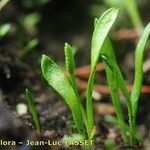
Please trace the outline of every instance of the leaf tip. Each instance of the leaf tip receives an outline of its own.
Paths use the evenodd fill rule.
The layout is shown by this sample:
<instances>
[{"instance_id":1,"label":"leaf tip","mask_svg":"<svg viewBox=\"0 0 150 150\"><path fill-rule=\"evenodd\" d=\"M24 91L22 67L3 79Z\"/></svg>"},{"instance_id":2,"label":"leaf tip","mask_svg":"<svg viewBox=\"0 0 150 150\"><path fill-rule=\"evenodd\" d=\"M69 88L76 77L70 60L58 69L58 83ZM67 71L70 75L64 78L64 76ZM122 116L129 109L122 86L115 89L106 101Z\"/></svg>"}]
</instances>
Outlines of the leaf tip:
<instances>
[{"instance_id":1,"label":"leaf tip","mask_svg":"<svg viewBox=\"0 0 150 150\"><path fill-rule=\"evenodd\" d=\"M43 54L42 53L41 65L41 69L43 73L44 71L44 67L46 63L49 59L49 57L47 55Z\"/></svg>"},{"instance_id":2,"label":"leaf tip","mask_svg":"<svg viewBox=\"0 0 150 150\"><path fill-rule=\"evenodd\" d=\"M31 93L29 89L27 88L26 87L25 92L25 93L28 98L30 94L31 96Z\"/></svg>"},{"instance_id":3,"label":"leaf tip","mask_svg":"<svg viewBox=\"0 0 150 150\"><path fill-rule=\"evenodd\" d=\"M70 45L66 42L65 41L65 46L63 47L66 47Z\"/></svg>"},{"instance_id":4,"label":"leaf tip","mask_svg":"<svg viewBox=\"0 0 150 150\"><path fill-rule=\"evenodd\" d=\"M26 87L25 92L26 93L30 92L29 91Z\"/></svg>"},{"instance_id":5,"label":"leaf tip","mask_svg":"<svg viewBox=\"0 0 150 150\"><path fill-rule=\"evenodd\" d=\"M115 7L113 7L108 10L110 10L118 12L120 9Z\"/></svg>"},{"instance_id":6,"label":"leaf tip","mask_svg":"<svg viewBox=\"0 0 150 150\"><path fill-rule=\"evenodd\" d=\"M113 7L109 9L105 12L107 13L111 13L110 12L117 16L120 10L119 8Z\"/></svg>"},{"instance_id":7,"label":"leaf tip","mask_svg":"<svg viewBox=\"0 0 150 150\"><path fill-rule=\"evenodd\" d=\"M47 55L43 54L42 55L42 60L49 58L48 57Z\"/></svg>"},{"instance_id":8,"label":"leaf tip","mask_svg":"<svg viewBox=\"0 0 150 150\"><path fill-rule=\"evenodd\" d=\"M64 48L65 51L68 51L66 50L71 49L71 47L66 41Z\"/></svg>"}]
</instances>

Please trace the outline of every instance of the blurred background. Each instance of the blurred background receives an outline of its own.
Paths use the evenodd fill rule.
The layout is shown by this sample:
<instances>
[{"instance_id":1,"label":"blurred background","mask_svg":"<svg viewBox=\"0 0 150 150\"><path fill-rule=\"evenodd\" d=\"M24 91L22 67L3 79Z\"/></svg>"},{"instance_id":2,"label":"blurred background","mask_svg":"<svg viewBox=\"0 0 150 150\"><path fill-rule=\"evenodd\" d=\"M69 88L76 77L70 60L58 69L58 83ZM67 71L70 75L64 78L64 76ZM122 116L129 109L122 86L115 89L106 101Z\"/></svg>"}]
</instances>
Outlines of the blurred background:
<instances>
[{"instance_id":1,"label":"blurred background","mask_svg":"<svg viewBox=\"0 0 150 150\"><path fill-rule=\"evenodd\" d=\"M90 64L90 47L94 18L99 16L106 10L111 7L116 7L120 8L120 14L110 34L117 57L118 63L122 70L125 78L128 84L132 86L134 73L134 52L138 39L144 28L150 20L150 0L126 0L128 1L120 0L52 0L1 0L0 3L0 100L1 108L13 112L17 116L18 116L32 129L30 113L27 113L27 101L24 94L25 87L28 87L33 92L43 130L49 130L54 128L53 126L58 129L57 124L64 124L65 120L62 116L60 120L56 119L53 124L48 124L48 119L52 121L54 116L58 117L60 115L66 117L68 116L66 108L54 91L50 89L42 78L40 68L41 55L44 54L48 55L64 68L64 43L67 42L73 45L75 51L76 67L77 67L76 74L78 81L79 88L83 101L85 96L85 90L89 69L85 67ZM144 62L144 77L142 95L140 100L138 117L139 129L145 137L150 137L150 90L149 86L150 82L150 45L148 44L145 51ZM113 115L114 111L109 94L105 73L103 69L103 65L100 62L100 67L97 71L96 78L97 90L95 90L93 95L96 115L97 115L96 119L99 122L104 119L106 115ZM3 130L4 125L0 125L0 131ZM124 98L122 98L122 105L125 105ZM24 112L20 113L20 109L24 109ZM59 109L57 113L54 113L55 109ZM104 130L108 130L106 126L104 124ZM99 126L103 126L101 122ZM10 136L18 136L13 134ZM66 127L68 125L61 125ZM6 130L11 127L7 127ZM22 107L20 108L20 103Z\"/></svg>"}]
</instances>

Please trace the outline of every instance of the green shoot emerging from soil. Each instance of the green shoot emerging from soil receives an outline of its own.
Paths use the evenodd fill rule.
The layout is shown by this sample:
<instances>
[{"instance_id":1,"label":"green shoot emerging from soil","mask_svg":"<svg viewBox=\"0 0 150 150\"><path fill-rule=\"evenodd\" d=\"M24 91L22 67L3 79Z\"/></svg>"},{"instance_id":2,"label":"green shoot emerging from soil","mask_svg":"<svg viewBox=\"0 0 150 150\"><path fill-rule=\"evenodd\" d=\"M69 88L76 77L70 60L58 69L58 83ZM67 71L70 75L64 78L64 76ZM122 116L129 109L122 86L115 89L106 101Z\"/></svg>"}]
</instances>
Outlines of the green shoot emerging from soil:
<instances>
[{"instance_id":1,"label":"green shoot emerging from soil","mask_svg":"<svg viewBox=\"0 0 150 150\"><path fill-rule=\"evenodd\" d=\"M92 100L92 95L94 80L95 72L97 63L98 63L100 52L102 49L105 40L111 28L117 17L118 11L118 9L113 8L108 10L98 19L97 20L94 31L92 39L91 56L91 71L88 83L87 89L86 104L86 108L84 109L79 96L76 85L74 74L75 63L74 60L73 48L68 44L66 43L64 48L65 52L66 65L66 69L69 73L69 81L67 78L60 68L52 59L47 56L43 55L41 63L41 67L44 78L48 81L49 85L50 85L62 96L66 103L69 107L72 113L76 128L79 134L82 134L85 138L92 139L94 135L95 131L94 121L93 117Z\"/></svg>"},{"instance_id":2,"label":"green shoot emerging from soil","mask_svg":"<svg viewBox=\"0 0 150 150\"><path fill-rule=\"evenodd\" d=\"M37 113L33 99L33 97L31 93L27 88L25 91L25 93L28 100L29 108L29 109L32 115L34 123L35 123L35 125L37 133L40 133L40 129L41 131L40 126L40 125Z\"/></svg>"},{"instance_id":3,"label":"green shoot emerging from soil","mask_svg":"<svg viewBox=\"0 0 150 150\"><path fill-rule=\"evenodd\" d=\"M112 100L115 108L119 124L121 129L122 137L125 143L132 145L136 143L138 141L136 129L136 117L138 101L140 95L140 91L142 86L143 70L142 71L144 49L146 45L150 32L150 24L148 24L143 33L140 39L135 52L135 75L133 87L131 94L131 96L129 93L126 86L125 81L123 78L122 74L117 64L114 53L113 47L109 39L110 38L107 38L103 46L101 57L105 64L105 67L108 80L109 88L110 86ZM122 92L126 99L127 103L129 119L129 132L124 120L119 98L119 90L120 88ZM127 134L127 133L129 133L129 138Z\"/></svg>"},{"instance_id":4,"label":"green shoot emerging from soil","mask_svg":"<svg viewBox=\"0 0 150 150\"><path fill-rule=\"evenodd\" d=\"M4 37L10 30L11 26L10 24L6 23L7 24L0 25L0 38Z\"/></svg>"},{"instance_id":5,"label":"green shoot emerging from soil","mask_svg":"<svg viewBox=\"0 0 150 150\"><path fill-rule=\"evenodd\" d=\"M138 2L135 0L104 0L104 2L108 5L118 7L121 9L126 11L126 13L128 13L129 18L130 16L131 21L137 32L139 36L140 36L143 31L144 28L143 23L141 18L139 9L138 8Z\"/></svg>"},{"instance_id":6,"label":"green shoot emerging from soil","mask_svg":"<svg viewBox=\"0 0 150 150\"><path fill-rule=\"evenodd\" d=\"M100 58L104 62L112 99L113 105L114 105L117 117L117 121L121 131L122 138L125 144L134 145L138 141L136 129L136 121L137 105L140 94L140 89L141 91L143 73L142 69L143 59L143 53L150 31L150 24L148 24L144 31L144 32L140 39L135 52L135 75L133 87L131 94L128 91L125 81L118 65L117 64L115 55L114 50L108 35L110 30L116 19L118 14L118 9L112 8L102 14L102 16L98 19L96 18L94 22L94 30L92 38L91 49L91 67L90 74L87 87L86 96L86 107L84 108L81 102L77 89L74 73L75 65L73 49L70 45L66 43L64 49L66 64L66 69L69 73L69 77L66 77L65 73L61 69L52 59L45 55L42 56L41 67L42 73L44 77L52 88L58 92L64 100L69 107L70 108L77 132L81 135L86 139L90 140L94 138L95 129L92 104L92 95L96 66ZM129 121L129 127L125 121L121 107L119 93L119 88L123 94L126 99L128 111ZM31 93L27 92L29 99L32 99Z\"/></svg>"}]
</instances>

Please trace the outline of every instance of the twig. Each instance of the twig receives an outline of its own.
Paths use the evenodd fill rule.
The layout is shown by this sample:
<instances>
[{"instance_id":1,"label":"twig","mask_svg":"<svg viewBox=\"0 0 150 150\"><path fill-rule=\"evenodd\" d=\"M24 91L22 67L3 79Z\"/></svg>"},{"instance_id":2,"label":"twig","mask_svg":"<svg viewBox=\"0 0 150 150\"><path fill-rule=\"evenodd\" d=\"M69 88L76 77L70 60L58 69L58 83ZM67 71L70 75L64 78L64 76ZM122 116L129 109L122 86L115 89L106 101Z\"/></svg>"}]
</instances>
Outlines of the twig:
<instances>
[{"instance_id":1,"label":"twig","mask_svg":"<svg viewBox=\"0 0 150 150\"><path fill-rule=\"evenodd\" d=\"M109 94L110 93L109 88L107 85L94 84L94 90L96 90L96 91L101 93L104 94ZM79 90L82 91L86 89L87 87L87 82L82 80L78 78L76 78L77 85ZM146 85L143 85L141 91L141 93L150 94L150 86ZM127 86L129 91L131 92L132 86L133 85L129 85Z\"/></svg>"},{"instance_id":2,"label":"twig","mask_svg":"<svg viewBox=\"0 0 150 150\"><path fill-rule=\"evenodd\" d=\"M116 31L114 35L114 39L119 40L130 39L134 39L138 37L138 34L136 30L134 29L121 29L117 31Z\"/></svg>"},{"instance_id":3,"label":"twig","mask_svg":"<svg viewBox=\"0 0 150 150\"><path fill-rule=\"evenodd\" d=\"M88 66L79 67L75 69L75 76L78 77L85 78L86 80L89 76L90 72L90 65L86 65ZM103 63L99 63L97 66L96 71L102 71L104 68L104 64Z\"/></svg>"}]
</instances>

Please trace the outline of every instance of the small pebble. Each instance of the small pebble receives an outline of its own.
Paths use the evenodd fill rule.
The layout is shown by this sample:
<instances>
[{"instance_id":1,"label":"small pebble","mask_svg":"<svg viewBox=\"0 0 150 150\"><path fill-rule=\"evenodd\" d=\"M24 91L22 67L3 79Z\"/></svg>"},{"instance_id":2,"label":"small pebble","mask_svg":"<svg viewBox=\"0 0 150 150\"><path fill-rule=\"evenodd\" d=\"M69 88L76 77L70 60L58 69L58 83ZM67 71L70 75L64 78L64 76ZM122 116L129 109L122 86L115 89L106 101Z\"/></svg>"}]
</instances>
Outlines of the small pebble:
<instances>
[{"instance_id":1,"label":"small pebble","mask_svg":"<svg viewBox=\"0 0 150 150\"><path fill-rule=\"evenodd\" d=\"M16 105L16 111L18 116L21 116L27 113L27 108L26 104L22 103L20 103Z\"/></svg>"}]
</instances>

